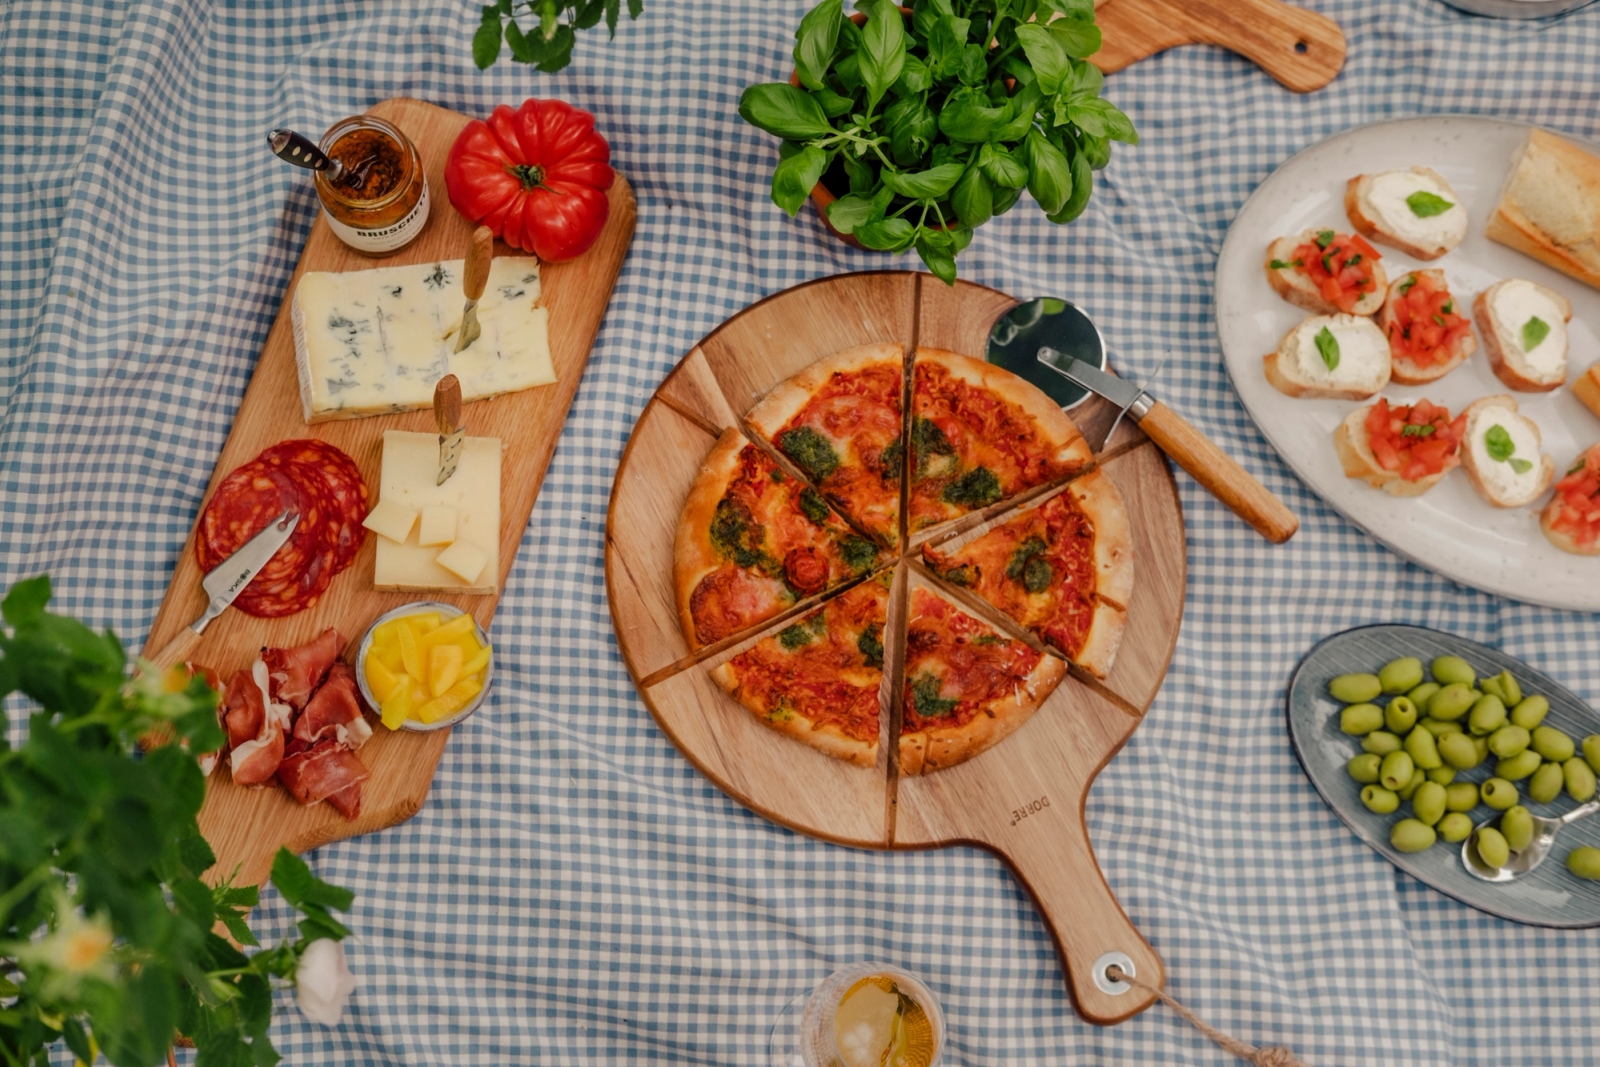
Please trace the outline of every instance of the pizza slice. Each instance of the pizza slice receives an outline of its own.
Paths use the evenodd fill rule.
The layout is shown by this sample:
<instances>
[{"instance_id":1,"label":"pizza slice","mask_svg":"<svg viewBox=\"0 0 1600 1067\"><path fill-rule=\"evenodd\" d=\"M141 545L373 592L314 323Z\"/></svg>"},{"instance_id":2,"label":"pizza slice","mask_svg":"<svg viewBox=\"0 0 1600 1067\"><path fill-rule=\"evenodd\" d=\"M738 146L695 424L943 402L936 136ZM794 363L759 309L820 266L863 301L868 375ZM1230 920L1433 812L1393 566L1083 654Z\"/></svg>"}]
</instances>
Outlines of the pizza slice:
<instances>
[{"instance_id":1,"label":"pizza slice","mask_svg":"<svg viewBox=\"0 0 1600 1067\"><path fill-rule=\"evenodd\" d=\"M679 522L674 552L675 587L682 627L691 652L762 624L806 597L816 595L872 570L880 562L880 547L854 531L833 511L817 491L785 473L762 449L746 440L737 428L728 428L714 446L690 490Z\"/></svg>"},{"instance_id":2,"label":"pizza slice","mask_svg":"<svg viewBox=\"0 0 1600 1067\"><path fill-rule=\"evenodd\" d=\"M1065 412L1036 387L1017 376L981 360L938 349L916 349L911 402L912 477L909 504L909 530L915 533L1080 472L1093 460L1090 447Z\"/></svg>"},{"instance_id":3,"label":"pizza slice","mask_svg":"<svg viewBox=\"0 0 1600 1067\"><path fill-rule=\"evenodd\" d=\"M1044 641L1100 678L1108 676L1127 621L1126 605L1132 592L1134 562L1129 521L1119 494L1109 477L1097 470L1070 483L1066 488L960 547L950 550L924 546L922 556L936 576L952 584L967 587Z\"/></svg>"},{"instance_id":4,"label":"pizza slice","mask_svg":"<svg viewBox=\"0 0 1600 1067\"><path fill-rule=\"evenodd\" d=\"M903 348L893 343L848 348L823 359L772 389L746 416L747 425L797 466L845 518L886 546L898 545L903 455Z\"/></svg>"},{"instance_id":5,"label":"pizza slice","mask_svg":"<svg viewBox=\"0 0 1600 1067\"><path fill-rule=\"evenodd\" d=\"M944 769L974 757L1008 736L1028 719L1066 674L1063 662L1004 634L958 605L913 571L906 628L902 722L897 749L901 773L913 775Z\"/></svg>"},{"instance_id":6,"label":"pizza slice","mask_svg":"<svg viewBox=\"0 0 1600 1067\"><path fill-rule=\"evenodd\" d=\"M712 670L712 677L763 723L828 755L868 768L876 764L879 743L884 631L892 572L886 571L847 590L819 608Z\"/></svg>"}]
</instances>

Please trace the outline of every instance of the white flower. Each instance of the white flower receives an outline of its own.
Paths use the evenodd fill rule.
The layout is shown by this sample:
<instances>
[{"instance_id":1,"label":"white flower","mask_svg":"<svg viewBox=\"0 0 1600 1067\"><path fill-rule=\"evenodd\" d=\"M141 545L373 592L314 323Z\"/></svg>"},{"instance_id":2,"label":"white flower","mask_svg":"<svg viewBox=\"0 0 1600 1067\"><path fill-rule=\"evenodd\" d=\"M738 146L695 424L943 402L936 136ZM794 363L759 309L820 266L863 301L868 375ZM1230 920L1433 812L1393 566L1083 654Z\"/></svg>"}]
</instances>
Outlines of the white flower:
<instances>
[{"instance_id":1,"label":"white flower","mask_svg":"<svg viewBox=\"0 0 1600 1067\"><path fill-rule=\"evenodd\" d=\"M45 987L48 995L54 997L74 995L84 979L112 982L115 972L112 959L113 935L108 919L103 915L86 918L58 885L53 891L55 919L54 929L41 939L9 947L19 962L25 965L41 966L46 969Z\"/></svg>"},{"instance_id":2,"label":"white flower","mask_svg":"<svg viewBox=\"0 0 1600 1067\"><path fill-rule=\"evenodd\" d=\"M330 1027L340 1024L344 1007L357 984L357 980L348 967L342 943L329 939L318 939L309 944L300 958L295 975L297 1003L302 1013L311 1020Z\"/></svg>"}]
</instances>

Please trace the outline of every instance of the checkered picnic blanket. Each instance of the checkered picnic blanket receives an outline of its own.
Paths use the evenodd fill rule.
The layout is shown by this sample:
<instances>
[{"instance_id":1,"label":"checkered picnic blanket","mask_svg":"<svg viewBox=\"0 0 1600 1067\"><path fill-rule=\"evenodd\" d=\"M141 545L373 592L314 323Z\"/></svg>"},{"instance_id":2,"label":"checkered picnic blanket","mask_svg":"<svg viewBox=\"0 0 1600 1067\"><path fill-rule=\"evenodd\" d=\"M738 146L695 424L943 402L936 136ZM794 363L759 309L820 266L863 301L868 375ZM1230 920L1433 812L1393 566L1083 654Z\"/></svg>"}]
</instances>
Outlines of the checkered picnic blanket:
<instances>
[{"instance_id":1,"label":"checkered picnic blanket","mask_svg":"<svg viewBox=\"0 0 1600 1067\"><path fill-rule=\"evenodd\" d=\"M343 1027L324 1030L284 1007L272 1035L291 1063L764 1064L769 1027L788 1000L837 966L864 958L896 961L926 978L946 1005L950 1064L1232 1063L1164 1007L1104 1030L1074 1017L1051 943L1015 880L982 851L876 854L806 840L739 807L702 778L657 730L628 679L612 637L601 566L609 482L634 420L659 381L700 336L754 300L809 278L893 262L828 240L810 209L790 221L766 197L774 145L734 111L743 86L784 77L802 2L650 0L640 21L582 35L572 67L552 77L509 63L478 73L468 51L478 9L469 3L8 0L0 19L0 585L49 570L63 610L143 641L317 207L308 181L263 150L263 131L285 125L311 131L398 94L481 115L495 103L553 94L593 111L639 197L638 232L498 612L498 682L489 705L451 738L426 807L406 825L315 851L318 873L357 890L350 960L362 983ZM1312 642L1354 624L1394 620L1431 624L1506 648L1600 701L1600 619L1496 600L1400 560L1318 501L1269 449L1230 389L1213 326L1212 267L1229 222L1251 190L1292 152L1354 124L1425 112L1480 112L1600 136L1600 8L1521 24L1468 17L1434 0L1310 0L1346 30L1350 60L1331 87L1300 97L1220 48L1182 47L1109 78L1107 94L1135 119L1145 142L1117 152L1084 219L1060 230L1027 204L984 228L959 264L964 276L1020 295L1065 294L1095 316L1121 369L1143 376L1170 350L1161 392L1290 503L1305 525L1291 545L1273 549L1180 475L1189 535L1189 603L1171 674L1143 725L1089 795L1089 829L1111 887L1167 963L1170 990L1213 1024L1254 1042L1289 1044L1311 1064L1549 1064L1593 1061L1600 1031L1593 975L1600 935L1525 928L1477 913L1399 873L1346 829L1317 796L1289 751L1282 704L1287 675ZM258 915L267 936L285 933L288 912L271 896Z\"/></svg>"}]
</instances>

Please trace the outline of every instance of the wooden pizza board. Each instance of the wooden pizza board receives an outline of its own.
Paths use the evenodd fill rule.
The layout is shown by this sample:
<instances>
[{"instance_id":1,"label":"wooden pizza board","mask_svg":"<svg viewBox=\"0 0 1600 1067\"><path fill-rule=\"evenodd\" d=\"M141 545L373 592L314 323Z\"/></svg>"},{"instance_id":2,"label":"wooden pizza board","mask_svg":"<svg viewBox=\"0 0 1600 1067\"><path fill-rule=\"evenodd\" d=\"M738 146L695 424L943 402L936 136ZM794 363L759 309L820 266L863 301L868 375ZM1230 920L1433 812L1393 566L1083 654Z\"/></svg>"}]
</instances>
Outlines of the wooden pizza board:
<instances>
[{"instance_id":1,"label":"wooden pizza board","mask_svg":"<svg viewBox=\"0 0 1600 1067\"><path fill-rule=\"evenodd\" d=\"M279 440L310 437L331 442L355 459L376 504L383 432L390 429L437 432L432 410L309 425L302 420L290 314L292 292L305 271L346 271L463 257L474 227L450 205L442 175L446 156L468 116L413 99L397 98L378 103L369 113L395 122L416 144L424 162L433 204L424 233L398 253L382 260L362 256L338 240L319 212L208 486L207 501L225 475ZM575 260L541 267L543 302L549 309L549 340L557 383L466 405L463 415L469 434L502 439L500 585L503 589L635 228L635 201L629 182L619 174L610 192L611 216L595 245ZM198 824L219 858L213 874L226 878L238 865L240 885L264 882L280 845L297 852L402 822L421 809L450 731L392 732L379 726L358 757L373 772L364 785L361 815L349 822L326 803L303 807L275 782L256 790L237 787L221 766L211 777ZM311 639L331 625L353 643L381 613L419 598L438 600L467 609L488 632L500 595L459 595L377 592L372 588L376 539L371 535L352 566L336 577L316 606L283 619L257 619L232 608L208 627L190 659L214 668L224 681L253 660L262 646L289 647ZM160 649L206 608L192 530L144 648ZM497 241L496 255L523 254Z\"/></svg>"},{"instance_id":2,"label":"wooden pizza board","mask_svg":"<svg viewBox=\"0 0 1600 1067\"><path fill-rule=\"evenodd\" d=\"M1093 983L1092 964L1108 951L1130 956L1139 976L1162 981L1162 962L1122 912L1095 860L1084 825L1084 802L1093 779L1133 732L1156 694L1175 648L1186 590L1186 542L1181 510L1167 460L1128 419L1096 459L1125 499L1134 539L1136 578L1126 632L1111 677L1100 683L1076 668L1018 733L967 763L922 777L900 777L888 758L891 724L887 722L876 768L848 766L766 728L711 680L709 670L754 640L689 653L679 627L672 578L674 533L687 492L715 438L748 411L764 391L818 359L847 346L879 342L940 347L982 356L992 321L1017 301L1002 293L964 282L949 288L925 273L869 272L822 279L783 291L735 315L697 345L665 380L641 415L618 467L608 514L605 566L613 621L624 660L659 727L693 764L730 796L769 819L821 840L874 849L919 849L964 844L986 848L1007 863L1032 896L1058 950L1078 1012L1093 1023L1116 1023L1147 1007L1154 998L1136 990L1110 995ZM1094 399L1071 412L1092 443L1100 441L1116 412ZM891 600L890 635L903 611L906 563L900 563ZM891 693L897 676L897 641L886 635ZM807 601L773 622L768 633L808 607Z\"/></svg>"}]
</instances>

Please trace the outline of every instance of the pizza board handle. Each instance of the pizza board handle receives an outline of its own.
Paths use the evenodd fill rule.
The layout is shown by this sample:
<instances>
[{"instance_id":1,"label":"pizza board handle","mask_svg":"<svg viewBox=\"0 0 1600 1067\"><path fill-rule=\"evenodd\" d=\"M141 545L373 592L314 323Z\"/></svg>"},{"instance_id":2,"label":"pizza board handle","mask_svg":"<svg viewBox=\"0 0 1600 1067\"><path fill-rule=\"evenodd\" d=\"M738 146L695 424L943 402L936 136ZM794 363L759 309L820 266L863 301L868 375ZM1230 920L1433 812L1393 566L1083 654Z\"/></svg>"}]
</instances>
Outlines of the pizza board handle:
<instances>
[{"instance_id":1,"label":"pizza board handle","mask_svg":"<svg viewBox=\"0 0 1600 1067\"><path fill-rule=\"evenodd\" d=\"M1213 442L1165 404L1157 401L1139 421L1140 428L1165 452L1198 482L1270 542L1280 544L1292 538L1299 528L1299 520L1278 498Z\"/></svg>"}]
</instances>

